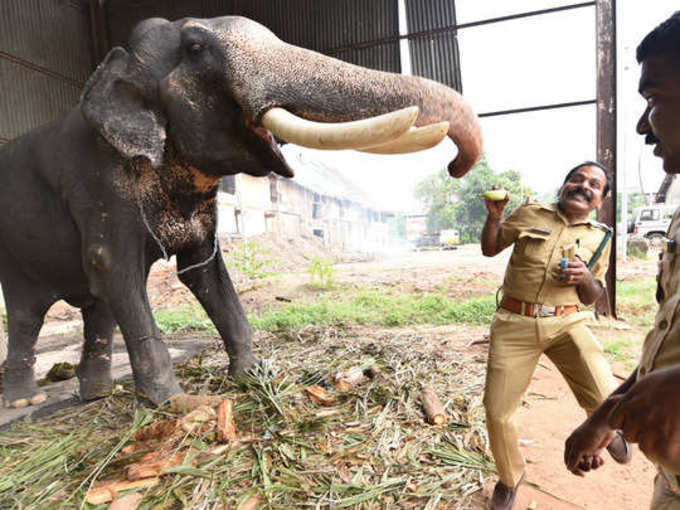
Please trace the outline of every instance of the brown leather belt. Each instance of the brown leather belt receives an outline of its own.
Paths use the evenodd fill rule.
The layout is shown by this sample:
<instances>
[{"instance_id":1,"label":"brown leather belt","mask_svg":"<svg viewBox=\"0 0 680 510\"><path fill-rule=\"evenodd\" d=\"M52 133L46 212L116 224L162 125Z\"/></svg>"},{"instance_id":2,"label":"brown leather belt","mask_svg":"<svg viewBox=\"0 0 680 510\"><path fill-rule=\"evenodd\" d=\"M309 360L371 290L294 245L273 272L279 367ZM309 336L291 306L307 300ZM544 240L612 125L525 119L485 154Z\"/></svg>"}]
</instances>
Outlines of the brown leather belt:
<instances>
[{"instance_id":1,"label":"brown leather belt","mask_svg":"<svg viewBox=\"0 0 680 510\"><path fill-rule=\"evenodd\" d=\"M504 295L500 303L500 307L511 312L530 317L547 317L568 315L579 310L577 305L550 306L539 304L523 302Z\"/></svg>"}]
</instances>

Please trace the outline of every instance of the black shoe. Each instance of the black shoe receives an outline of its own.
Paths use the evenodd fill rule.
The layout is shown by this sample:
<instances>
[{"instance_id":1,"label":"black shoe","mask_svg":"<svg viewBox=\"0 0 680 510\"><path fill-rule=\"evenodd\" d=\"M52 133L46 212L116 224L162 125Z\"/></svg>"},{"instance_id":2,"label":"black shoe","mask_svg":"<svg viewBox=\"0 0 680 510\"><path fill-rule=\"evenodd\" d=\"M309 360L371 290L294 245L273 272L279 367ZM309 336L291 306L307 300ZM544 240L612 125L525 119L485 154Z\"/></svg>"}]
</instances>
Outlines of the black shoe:
<instances>
[{"instance_id":1,"label":"black shoe","mask_svg":"<svg viewBox=\"0 0 680 510\"><path fill-rule=\"evenodd\" d=\"M631 461L632 455L632 446L624 438L621 430L617 430L615 436L606 448L612 458L619 464L625 464Z\"/></svg>"},{"instance_id":2,"label":"black shoe","mask_svg":"<svg viewBox=\"0 0 680 510\"><path fill-rule=\"evenodd\" d=\"M524 477L523 473L522 476L516 485L511 488L504 485L500 480L496 483L490 503L489 510L511 510L513 506L519 486L523 483Z\"/></svg>"}]
</instances>

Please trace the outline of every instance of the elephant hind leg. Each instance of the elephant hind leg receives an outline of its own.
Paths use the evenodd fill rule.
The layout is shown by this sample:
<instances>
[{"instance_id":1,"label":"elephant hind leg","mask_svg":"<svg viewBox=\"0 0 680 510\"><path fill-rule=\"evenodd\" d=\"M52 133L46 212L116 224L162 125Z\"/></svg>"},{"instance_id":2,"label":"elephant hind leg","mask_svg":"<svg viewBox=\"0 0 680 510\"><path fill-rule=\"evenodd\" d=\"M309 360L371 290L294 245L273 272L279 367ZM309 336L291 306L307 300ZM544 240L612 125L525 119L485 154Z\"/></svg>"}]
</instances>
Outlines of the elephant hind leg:
<instances>
[{"instance_id":1,"label":"elephant hind leg","mask_svg":"<svg viewBox=\"0 0 680 510\"><path fill-rule=\"evenodd\" d=\"M84 325L84 343L80 362L76 371L79 381L81 400L91 400L110 395L113 387L113 381L111 371L113 344L113 334L116 323L112 313L105 301L97 300L94 304L82 309L82 314Z\"/></svg>"},{"instance_id":2,"label":"elephant hind leg","mask_svg":"<svg viewBox=\"0 0 680 510\"><path fill-rule=\"evenodd\" d=\"M36 357L36 342L46 313L52 303L53 299L40 289L30 288L14 285L7 285L4 290L6 301L8 325L8 351L3 376L3 394L6 406L16 408L39 404L48 398L46 393L39 389L35 381L34 368Z\"/></svg>"}]
</instances>

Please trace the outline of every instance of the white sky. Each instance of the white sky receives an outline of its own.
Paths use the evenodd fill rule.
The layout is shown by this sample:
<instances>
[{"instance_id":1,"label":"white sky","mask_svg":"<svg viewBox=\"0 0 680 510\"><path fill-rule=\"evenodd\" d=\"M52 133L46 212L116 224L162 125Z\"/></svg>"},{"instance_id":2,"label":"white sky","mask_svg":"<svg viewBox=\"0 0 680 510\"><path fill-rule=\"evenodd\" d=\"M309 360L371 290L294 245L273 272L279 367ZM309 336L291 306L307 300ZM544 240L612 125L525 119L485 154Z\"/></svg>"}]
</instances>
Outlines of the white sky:
<instances>
[{"instance_id":1,"label":"white sky","mask_svg":"<svg viewBox=\"0 0 680 510\"><path fill-rule=\"evenodd\" d=\"M477 113L593 99L596 95L595 7L587 7L459 30L463 94ZM567 170L580 161L596 158L596 105L481 118L485 152L494 171L518 170L527 184L538 192L552 192L557 188ZM617 0L618 174L625 172L626 189L639 189L641 181L645 192L657 189L664 175L660 160L654 157L633 129L644 105L637 93L639 67L635 60L635 47L650 30L680 8L677 0ZM379 156L347 151L315 151L288 145L285 151L302 151L340 170L364 189L375 202L391 209L414 210L419 207L412 194L415 184L447 163L456 153L456 147L447 139L432 150L401 156ZM563 0L456 0L458 22L463 23L575 3ZM625 185L619 177L619 187Z\"/></svg>"}]
</instances>

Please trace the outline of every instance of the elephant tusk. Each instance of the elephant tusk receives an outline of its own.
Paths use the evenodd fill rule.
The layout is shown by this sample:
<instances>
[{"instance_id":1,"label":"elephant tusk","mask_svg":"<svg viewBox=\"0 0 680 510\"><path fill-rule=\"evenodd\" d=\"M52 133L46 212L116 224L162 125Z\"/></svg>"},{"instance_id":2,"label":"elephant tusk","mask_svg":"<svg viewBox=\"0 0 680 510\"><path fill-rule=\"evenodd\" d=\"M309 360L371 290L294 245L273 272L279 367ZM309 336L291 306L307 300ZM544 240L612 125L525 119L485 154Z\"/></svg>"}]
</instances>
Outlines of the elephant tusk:
<instances>
[{"instance_id":1,"label":"elephant tusk","mask_svg":"<svg viewBox=\"0 0 680 510\"><path fill-rule=\"evenodd\" d=\"M288 142L311 148L333 150L355 149L361 147L381 145L401 136L413 125L419 115L419 109L416 105L367 119L340 123L329 123L310 121L294 115L283 108L273 108L267 111L262 118L261 125L278 137Z\"/></svg>"},{"instance_id":2,"label":"elephant tusk","mask_svg":"<svg viewBox=\"0 0 680 510\"><path fill-rule=\"evenodd\" d=\"M399 137L384 144L360 148L359 151L363 152L379 154L399 154L415 152L427 149L433 147L446 137L449 129L449 121L444 121L437 123L411 129Z\"/></svg>"}]
</instances>

